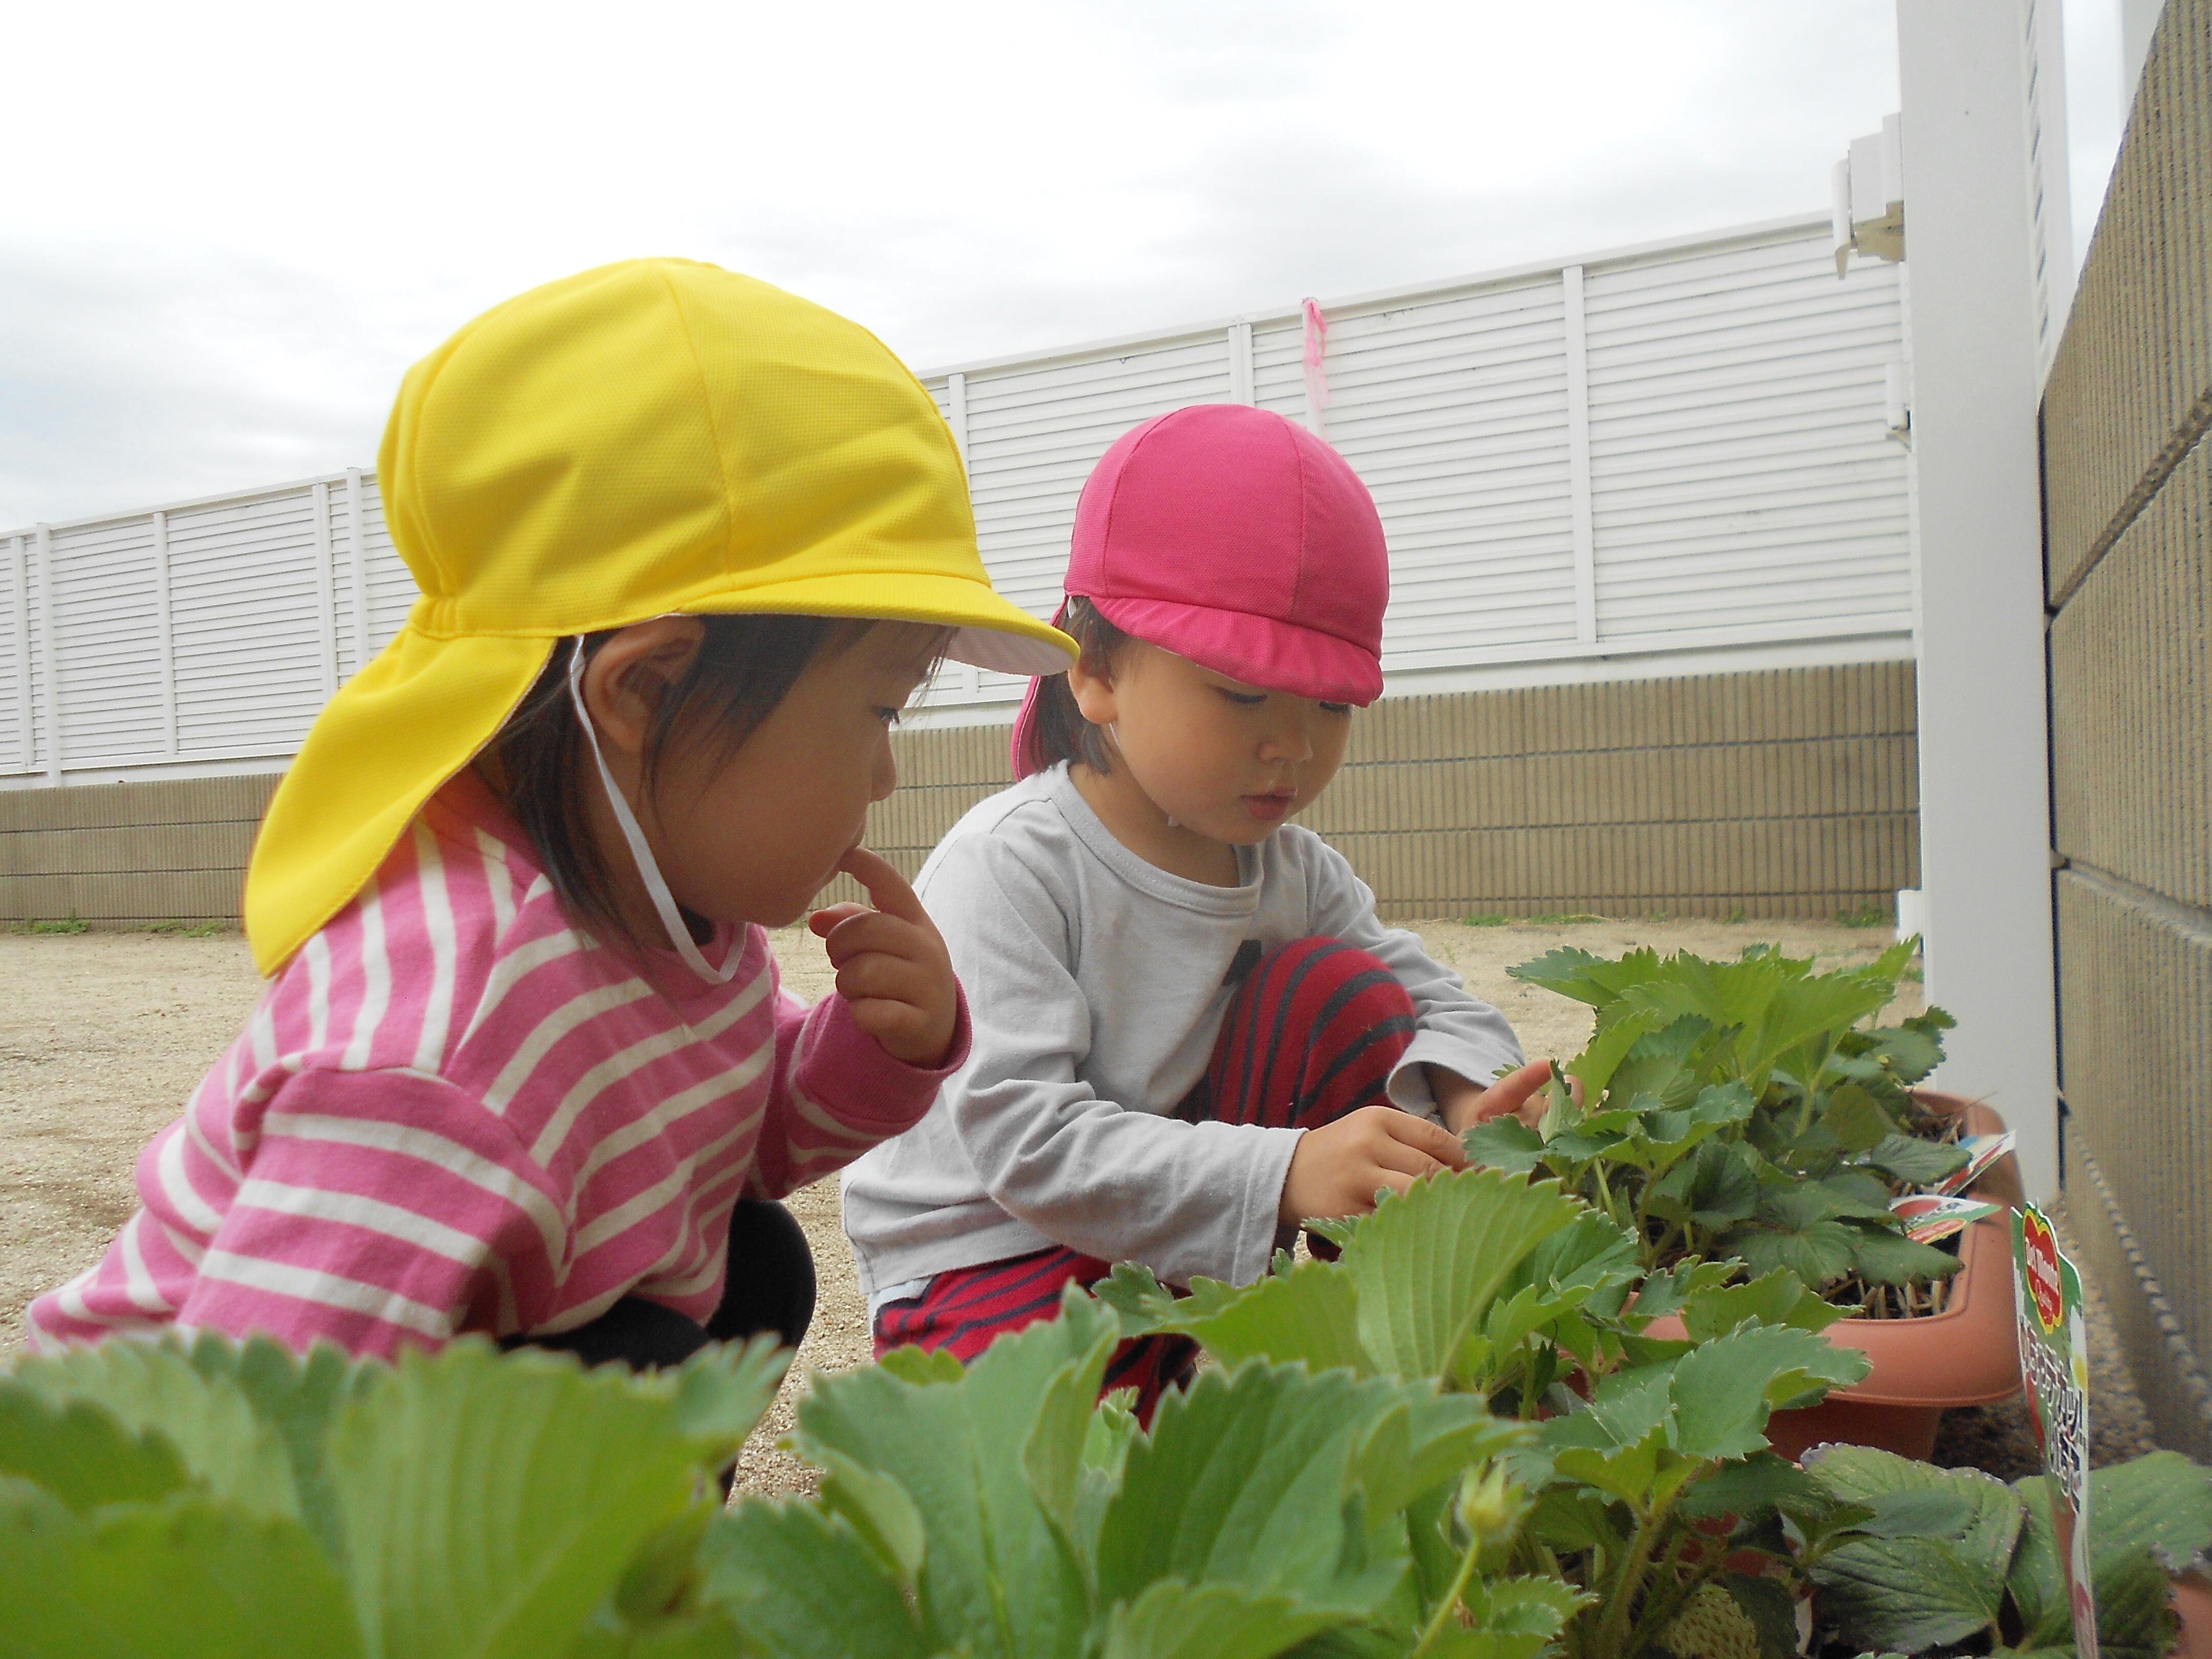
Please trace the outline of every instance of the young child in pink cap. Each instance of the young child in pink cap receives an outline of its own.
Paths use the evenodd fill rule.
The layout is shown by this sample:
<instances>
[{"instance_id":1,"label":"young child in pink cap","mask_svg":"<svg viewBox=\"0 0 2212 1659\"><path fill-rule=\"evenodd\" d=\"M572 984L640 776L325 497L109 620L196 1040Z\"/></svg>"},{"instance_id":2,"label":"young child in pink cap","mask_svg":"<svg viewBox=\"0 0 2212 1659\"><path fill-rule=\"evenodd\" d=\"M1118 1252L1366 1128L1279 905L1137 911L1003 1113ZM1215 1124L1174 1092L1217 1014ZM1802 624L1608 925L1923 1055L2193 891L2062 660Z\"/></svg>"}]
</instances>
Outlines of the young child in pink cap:
<instances>
[{"instance_id":1,"label":"young child in pink cap","mask_svg":"<svg viewBox=\"0 0 2212 1659\"><path fill-rule=\"evenodd\" d=\"M843 1209L879 1352L911 1343L970 1358L998 1335L1052 1313L1066 1283L1091 1283L1122 1259L1143 1262L1166 1281L1255 1279L1300 1221L1368 1211L1376 1191L1464 1164L1455 1132L1499 1112L1531 1110L1548 1066L1525 1065L1509 1024L1405 933L1379 924L1371 892L1334 848L1291 820L1328 785L1343 757L1353 714L1381 692L1380 644L1389 580L1382 527L1367 489L1331 447L1281 416L1242 405L1202 405L1152 419L1119 439L1092 472L1079 503L1060 623L1084 647L1073 670L1033 682L1012 737L1017 784L969 811L930 857L915 886L945 940L973 1010L972 1050L918 1127L868 1152L846 1172ZM1148 1338L1116 1354L1106 1386L1136 1386L1144 1412L1189 1369L1194 1350L1182 1339Z\"/></svg>"}]
</instances>

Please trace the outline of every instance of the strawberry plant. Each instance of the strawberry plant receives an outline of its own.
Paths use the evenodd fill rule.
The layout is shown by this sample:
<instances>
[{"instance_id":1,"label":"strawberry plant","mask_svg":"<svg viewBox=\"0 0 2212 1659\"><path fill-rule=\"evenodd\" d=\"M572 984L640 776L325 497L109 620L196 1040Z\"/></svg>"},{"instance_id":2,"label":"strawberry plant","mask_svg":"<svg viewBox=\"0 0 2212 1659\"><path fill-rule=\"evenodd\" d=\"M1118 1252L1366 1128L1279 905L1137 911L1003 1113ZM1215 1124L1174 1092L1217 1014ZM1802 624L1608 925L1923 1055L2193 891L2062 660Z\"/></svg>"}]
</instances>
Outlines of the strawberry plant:
<instances>
[{"instance_id":1,"label":"strawberry plant","mask_svg":"<svg viewBox=\"0 0 2212 1659\"><path fill-rule=\"evenodd\" d=\"M1936 1124L1909 1093L1942 1060L1942 1032L1953 1023L1940 1009L1875 1030L1863 1024L1893 1000L1912 949L1901 943L1869 966L1815 974L1811 964L1756 945L1735 963L1639 951L1611 961L1569 947L1510 969L1515 977L1589 1004L1597 1013L1590 1043L1565 1070L1582 1081L1583 1106L1555 1079L1540 1128L1504 1117L1478 1127L1464 1137L1471 1157L1503 1170L1547 1173L1629 1232L1643 1265L1655 1272L1686 1259L1742 1260L1754 1277L1779 1270L1835 1297L1848 1285L1902 1285L1955 1273L1958 1256L1908 1237L1890 1204L1900 1189L1936 1182L1965 1166L1967 1154L1932 1137Z\"/></svg>"},{"instance_id":2,"label":"strawberry plant","mask_svg":"<svg viewBox=\"0 0 2212 1659\"><path fill-rule=\"evenodd\" d=\"M1942 1470L1866 1447L1828 1447L1808 1456L1800 1513L1868 1512L1858 1534L1827 1551L1809 1569L1827 1632L1843 1654L1877 1650L1903 1654L1974 1653L2055 1659L2075 1652L2068 1589L2044 1476L2007 1486L1972 1470ZM2169 1601L2169 1578L2212 1550L2212 1474L2176 1453L2160 1452L2091 1474L2092 1558L2100 1652L2115 1659L2164 1659L2179 1632Z\"/></svg>"},{"instance_id":3,"label":"strawberry plant","mask_svg":"<svg viewBox=\"0 0 2212 1659\"><path fill-rule=\"evenodd\" d=\"M1241 1291L1200 1280L1177 1298L1141 1268L1123 1266L1101 1291L1131 1334L1171 1329L1194 1337L1225 1364L1301 1360L1370 1377L1431 1382L1443 1397L1473 1393L1528 1425L1530 1434L1500 1456L1504 1485L1478 1537L1465 1503L1414 1509L1408 1537L1425 1586L1556 1580L1572 1595L1555 1640L1568 1656L1621 1659L1676 1652L1701 1628L1729 1621L1753 1655L1795 1652L1795 1555L1779 1536L1781 1474L1797 1471L1766 1452L1763 1429L1772 1409L1809 1402L1865 1373L1863 1357L1830 1346L1819 1329L1839 1315L1784 1270L1737 1285L1733 1265L1685 1261L1667 1273L1646 1276L1634 1237L1606 1214L1545 1182L1487 1169L1427 1179L1360 1221L1332 1226L1340 1258L1291 1265ZM1680 1316L1692 1340L1662 1342L1642 1334L1660 1312ZM1848 1514L1830 1528L1836 1542L1851 1535Z\"/></svg>"},{"instance_id":4,"label":"strawberry plant","mask_svg":"<svg viewBox=\"0 0 2212 1659\"><path fill-rule=\"evenodd\" d=\"M1131 1332L1182 1331L1231 1364L1292 1359L1402 1382L1426 1376L1444 1396L1474 1391L1531 1430L1453 1503L1409 1507L1407 1531L1425 1597L1456 1586L1472 1607L1512 1584L1554 1582L1568 1595L1548 1649L1577 1659L1783 1659L1808 1650L1834 1659L1869 1653L2070 1656L2067 1593L2040 1480L2008 1487L1973 1471L1944 1471L1865 1447L1822 1448L1802 1469L1768 1451L1762 1431L1771 1409L1804 1404L1864 1374L1861 1355L1830 1346L1819 1332L1844 1315L1784 1267L1740 1283L1735 1264L1686 1261L1647 1274L1633 1234L1558 1188L1490 1169L1433 1178L1332 1232L1343 1248L1337 1261L1290 1263L1243 1290L1199 1280L1181 1297L1126 1264L1100 1291ZM2172 1645L2167 1580L2212 1545L2212 1474L2170 1453L2094 1476L2092 1509L2103 1652L2154 1659ZM1642 1333L1661 1313L1680 1317L1687 1340L1659 1341ZM1360 1650L1401 1653L1385 1640Z\"/></svg>"},{"instance_id":5,"label":"strawberry plant","mask_svg":"<svg viewBox=\"0 0 2212 1659\"><path fill-rule=\"evenodd\" d=\"M819 1496L720 1505L714 1482L772 1395L786 1358L766 1346L708 1350L678 1371L646 1377L467 1340L388 1366L201 1335L18 1358L0 1371L0 1655L713 1659L720 1656L1116 1659L1784 1659L1809 1605L1831 1659L1865 1651L2063 1653L2064 1592L2041 1493L1840 1448L1800 1470L1765 1449L1766 1415L1858 1376L1863 1361L1819 1334L1839 1314L1784 1268L1740 1283L1736 1265L1686 1261L1650 1274L1632 1232L1550 1182L1480 1170L1429 1180L1334 1232L1340 1260L1292 1264L1241 1290L1201 1280L1177 1297L1134 1267L968 1364L915 1351L811 1382L789 1443L823 1473ZM2212 1493L2203 1472L2168 1455L2097 1477L2098 1574L2114 1653L2160 1652L2165 1573L2212 1540ZM1143 1428L1098 1385L1121 1335L1171 1328L1196 1336L1218 1362ZM1661 1312L1681 1320L1685 1340L1646 1334Z\"/></svg>"},{"instance_id":6,"label":"strawberry plant","mask_svg":"<svg viewBox=\"0 0 2212 1659\"><path fill-rule=\"evenodd\" d=\"M118 1342L15 1361L0 1378L0 1655L572 1656L574 1659L702 1659L707 1655L1068 1656L1271 1655L1349 1632L1392 1652L1534 1654L1573 1604L1557 1583L1506 1583L1443 1597L1415 1573L1411 1515L1439 1515L1464 1482L1495 1492L1501 1455L1532 1431L1424 1382L1255 1362L1209 1375L1163 1407L1150 1434L1096 1393L1119 1330L1109 1310L1073 1291L1059 1317L999 1342L971 1367L908 1352L882 1366L816 1380L793 1443L825 1473L820 1498L721 1507L714 1482L772 1395L784 1358L767 1347L708 1351L678 1372L644 1378L532 1352L503 1357L473 1340L386 1368L320 1349L301 1361L264 1341Z\"/></svg>"}]
</instances>

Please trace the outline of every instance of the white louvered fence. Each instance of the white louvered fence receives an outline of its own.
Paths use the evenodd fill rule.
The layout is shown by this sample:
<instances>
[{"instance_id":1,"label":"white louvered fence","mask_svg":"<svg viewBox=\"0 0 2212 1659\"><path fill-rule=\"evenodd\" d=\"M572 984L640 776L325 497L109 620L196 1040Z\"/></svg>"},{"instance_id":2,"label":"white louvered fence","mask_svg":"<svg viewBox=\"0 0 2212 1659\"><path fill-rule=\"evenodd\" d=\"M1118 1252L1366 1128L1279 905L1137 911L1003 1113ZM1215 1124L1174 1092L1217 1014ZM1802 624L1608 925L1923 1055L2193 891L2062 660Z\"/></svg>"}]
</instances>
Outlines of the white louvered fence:
<instances>
[{"instance_id":1,"label":"white louvered fence","mask_svg":"<svg viewBox=\"0 0 2212 1659\"><path fill-rule=\"evenodd\" d=\"M1820 641L1882 641L1892 655L1913 623L1906 453L1886 435L1886 378L1904 351L1898 268L1861 264L1837 280L1826 216L1330 304L1326 430L1375 492L1392 546L1394 584L1384 660L1394 690L1427 689L1437 671ZM374 475L360 473L0 537L0 786L64 782L72 774L188 772L287 759L329 694L398 632L415 590L385 531ZM981 364L926 377L966 456L983 556L1000 591L1042 616L1056 605L1078 489L1111 440L1146 416L1193 403L1245 400L1308 420L1301 318L1288 309L1152 337ZM931 694L935 704L1003 706L1019 693L1010 676L951 669Z\"/></svg>"}]
</instances>

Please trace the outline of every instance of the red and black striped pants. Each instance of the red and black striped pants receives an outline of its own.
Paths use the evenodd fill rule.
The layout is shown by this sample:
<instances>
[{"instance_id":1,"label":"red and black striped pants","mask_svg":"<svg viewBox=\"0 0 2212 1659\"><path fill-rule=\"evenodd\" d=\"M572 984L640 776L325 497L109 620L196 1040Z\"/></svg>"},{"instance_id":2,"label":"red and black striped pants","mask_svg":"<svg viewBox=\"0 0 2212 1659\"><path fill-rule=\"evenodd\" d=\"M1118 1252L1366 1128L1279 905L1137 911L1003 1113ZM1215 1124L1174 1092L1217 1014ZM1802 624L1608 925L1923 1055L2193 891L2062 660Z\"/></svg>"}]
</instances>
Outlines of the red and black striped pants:
<instances>
[{"instance_id":1,"label":"red and black striped pants","mask_svg":"<svg viewBox=\"0 0 2212 1659\"><path fill-rule=\"evenodd\" d=\"M1206 1074L1176 1109L1185 1118L1275 1127L1320 1127L1359 1108L1386 1102L1386 1080L1412 1038L1416 1020L1404 987L1378 958L1334 938L1311 938L1293 942L1262 957L1240 982L1225 1013ZM1019 1257L939 1273L920 1296L884 1304L872 1322L876 1354L905 1345L945 1350L969 1362L1000 1335L1053 1315L1068 1283L1087 1286L1109 1273L1111 1263L1057 1246ZM1122 1343L1109 1362L1103 1390L1134 1388L1140 1417L1147 1423L1162 1391L1187 1382L1195 1359L1195 1347L1184 1337L1155 1336Z\"/></svg>"}]
</instances>

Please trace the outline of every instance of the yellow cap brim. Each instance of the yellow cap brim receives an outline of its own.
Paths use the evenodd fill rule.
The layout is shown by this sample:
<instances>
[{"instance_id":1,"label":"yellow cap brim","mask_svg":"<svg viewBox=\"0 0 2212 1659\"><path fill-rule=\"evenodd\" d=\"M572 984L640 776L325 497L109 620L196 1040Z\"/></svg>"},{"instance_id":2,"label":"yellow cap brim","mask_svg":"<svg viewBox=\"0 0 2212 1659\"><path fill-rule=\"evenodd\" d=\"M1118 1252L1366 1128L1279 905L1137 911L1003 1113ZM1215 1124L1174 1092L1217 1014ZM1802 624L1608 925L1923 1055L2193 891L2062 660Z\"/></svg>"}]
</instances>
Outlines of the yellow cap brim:
<instances>
[{"instance_id":1,"label":"yellow cap brim","mask_svg":"<svg viewBox=\"0 0 2212 1659\"><path fill-rule=\"evenodd\" d=\"M366 885L426 801L485 747L536 681L557 642L556 637L477 634L439 638L410 625L326 704L278 787L258 831L246 883L244 920L258 969L270 975ZM695 614L790 614L913 621L951 628L946 654L952 659L1013 674L1059 673L1074 659L1075 642L973 580L927 574L850 573L687 595L667 610ZM643 617L609 620L599 627L622 627Z\"/></svg>"},{"instance_id":2,"label":"yellow cap brim","mask_svg":"<svg viewBox=\"0 0 2212 1659\"><path fill-rule=\"evenodd\" d=\"M1073 665L1079 648L1068 635L1006 600L981 580L932 572L853 571L696 592L665 609L690 613L777 613L908 621L946 626L954 631L944 653L951 660L1001 672L1029 676L1058 674Z\"/></svg>"}]
</instances>

